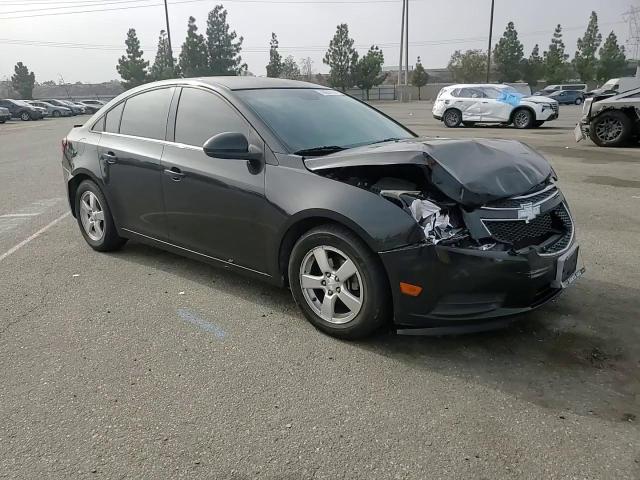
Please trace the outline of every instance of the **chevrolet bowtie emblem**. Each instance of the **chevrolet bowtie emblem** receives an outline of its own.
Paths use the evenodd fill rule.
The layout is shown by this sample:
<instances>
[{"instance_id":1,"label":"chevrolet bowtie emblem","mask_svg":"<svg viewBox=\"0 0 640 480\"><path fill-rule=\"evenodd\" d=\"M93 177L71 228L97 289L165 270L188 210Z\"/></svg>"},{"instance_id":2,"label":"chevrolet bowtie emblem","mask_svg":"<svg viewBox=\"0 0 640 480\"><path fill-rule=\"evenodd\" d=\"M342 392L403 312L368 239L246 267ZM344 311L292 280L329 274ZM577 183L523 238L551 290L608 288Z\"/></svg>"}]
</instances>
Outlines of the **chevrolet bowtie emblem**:
<instances>
[{"instance_id":1,"label":"chevrolet bowtie emblem","mask_svg":"<svg viewBox=\"0 0 640 480\"><path fill-rule=\"evenodd\" d=\"M525 204L521 204L520 208L518 211L518 220L525 220L526 223L536 218L536 216L540 214L540 206L538 205L535 206L531 203L527 203Z\"/></svg>"}]
</instances>

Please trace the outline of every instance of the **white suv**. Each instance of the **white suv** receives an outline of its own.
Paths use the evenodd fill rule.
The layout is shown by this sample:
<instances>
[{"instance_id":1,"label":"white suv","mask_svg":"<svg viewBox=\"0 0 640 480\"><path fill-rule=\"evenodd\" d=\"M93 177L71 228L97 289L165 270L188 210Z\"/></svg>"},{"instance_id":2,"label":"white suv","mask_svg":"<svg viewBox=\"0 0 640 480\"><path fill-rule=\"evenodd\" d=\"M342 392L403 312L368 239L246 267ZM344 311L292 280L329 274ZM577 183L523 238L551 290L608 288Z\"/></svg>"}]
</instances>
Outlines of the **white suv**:
<instances>
[{"instance_id":1,"label":"white suv","mask_svg":"<svg viewBox=\"0 0 640 480\"><path fill-rule=\"evenodd\" d=\"M489 84L458 84L441 89L434 104L432 112L435 118L443 121L447 127L457 127L461 125L472 126L476 123L489 123L512 124L517 128L525 128L538 127L546 121L558 119L558 102L550 98L541 96L524 96L509 85Z\"/></svg>"}]
</instances>

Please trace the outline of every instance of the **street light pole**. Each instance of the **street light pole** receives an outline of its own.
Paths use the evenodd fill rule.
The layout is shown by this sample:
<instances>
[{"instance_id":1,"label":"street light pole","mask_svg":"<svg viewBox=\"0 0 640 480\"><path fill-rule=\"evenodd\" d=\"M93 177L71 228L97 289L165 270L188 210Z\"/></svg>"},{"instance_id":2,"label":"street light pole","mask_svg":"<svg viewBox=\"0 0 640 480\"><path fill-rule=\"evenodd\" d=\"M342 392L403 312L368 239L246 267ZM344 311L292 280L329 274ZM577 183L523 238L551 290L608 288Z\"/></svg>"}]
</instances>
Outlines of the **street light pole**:
<instances>
[{"instance_id":1,"label":"street light pole","mask_svg":"<svg viewBox=\"0 0 640 480\"><path fill-rule=\"evenodd\" d=\"M402 0L402 6L401 29L401 33L400 52L399 56L398 79L398 86L402 85L403 63L403 56L404 36L405 14L405 10L406 0Z\"/></svg>"},{"instance_id":2,"label":"street light pole","mask_svg":"<svg viewBox=\"0 0 640 480\"><path fill-rule=\"evenodd\" d=\"M405 50L405 85L408 85L409 79L408 80L409 74L409 56L408 52L409 46L409 0L405 0L406 4L405 27L405 35L406 39Z\"/></svg>"},{"instance_id":3,"label":"street light pole","mask_svg":"<svg viewBox=\"0 0 640 480\"><path fill-rule=\"evenodd\" d=\"M495 0L491 0L491 12L490 16L489 35L488 45L487 58L487 66L486 81L488 84L490 80L491 58L492 36L493 23L494 15L494 6Z\"/></svg>"},{"instance_id":4,"label":"street light pole","mask_svg":"<svg viewBox=\"0 0 640 480\"><path fill-rule=\"evenodd\" d=\"M166 27L168 43L169 51L169 57L171 64L172 75L173 74L175 74L174 68L174 64L172 47L170 30L169 21L168 9L167 0L164 0Z\"/></svg>"}]
</instances>

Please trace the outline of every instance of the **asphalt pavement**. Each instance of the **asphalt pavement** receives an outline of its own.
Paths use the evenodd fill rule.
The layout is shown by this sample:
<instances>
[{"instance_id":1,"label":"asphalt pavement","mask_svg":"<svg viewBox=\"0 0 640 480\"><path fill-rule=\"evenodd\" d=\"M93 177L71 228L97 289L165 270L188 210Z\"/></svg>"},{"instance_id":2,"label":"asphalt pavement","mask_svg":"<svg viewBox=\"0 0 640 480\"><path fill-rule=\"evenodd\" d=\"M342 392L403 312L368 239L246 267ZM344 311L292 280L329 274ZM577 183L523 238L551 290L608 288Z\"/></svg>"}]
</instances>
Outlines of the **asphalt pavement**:
<instances>
[{"instance_id":1,"label":"asphalt pavement","mask_svg":"<svg viewBox=\"0 0 640 480\"><path fill-rule=\"evenodd\" d=\"M297 310L289 293L223 270L132 242L116 253L100 254L87 247L68 211L60 164L60 138L83 117L0 124L0 478L20 479L47 478L380 479L640 479L640 148L600 149L589 142L575 143L571 132L580 108L562 106L560 119L535 130L488 127L447 129L431 118L429 102L385 103L377 106L423 135L519 138L544 152L555 168L577 224L587 274L557 300L502 331L454 337L405 337L387 333L359 342L341 342L315 331Z\"/></svg>"}]
</instances>

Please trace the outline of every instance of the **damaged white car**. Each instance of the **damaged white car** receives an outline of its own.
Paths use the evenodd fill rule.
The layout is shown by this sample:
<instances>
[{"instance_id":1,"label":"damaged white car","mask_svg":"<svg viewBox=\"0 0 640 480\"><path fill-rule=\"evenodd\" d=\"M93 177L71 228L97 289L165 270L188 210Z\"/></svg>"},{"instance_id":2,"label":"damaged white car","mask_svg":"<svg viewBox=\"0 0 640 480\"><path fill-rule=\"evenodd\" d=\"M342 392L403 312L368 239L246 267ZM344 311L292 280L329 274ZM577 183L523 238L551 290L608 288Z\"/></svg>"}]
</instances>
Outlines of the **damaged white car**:
<instances>
[{"instance_id":1,"label":"damaged white car","mask_svg":"<svg viewBox=\"0 0 640 480\"><path fill-rule=\"evenodd\" d=\"M543 96L525 96L509 85L491 84L458 84L441 89L434 104L432 111L434 118L443 121L446 126L451 128L461 126L473 126L477 123L495 123L507 125L513 124L517 128L521 129L537 127L541 126L544 122L554 120L558 118L559 105L557 101Z\"/></svg>"}]
</instances>

